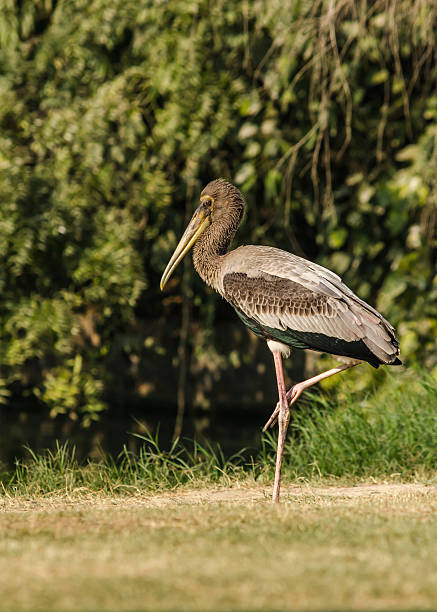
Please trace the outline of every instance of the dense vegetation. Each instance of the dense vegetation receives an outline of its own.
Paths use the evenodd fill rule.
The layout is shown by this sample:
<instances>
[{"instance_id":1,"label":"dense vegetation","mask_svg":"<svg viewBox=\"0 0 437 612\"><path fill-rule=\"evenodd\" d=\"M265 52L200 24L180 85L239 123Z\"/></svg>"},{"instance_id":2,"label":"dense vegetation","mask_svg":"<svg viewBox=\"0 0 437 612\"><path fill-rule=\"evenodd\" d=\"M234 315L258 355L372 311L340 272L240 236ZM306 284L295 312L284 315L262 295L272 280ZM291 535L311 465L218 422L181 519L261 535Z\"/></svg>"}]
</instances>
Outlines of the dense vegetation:
<instances>
[{"instance_id":1,"label":"dense vegetation","mask_svg":"<svg viewBox=\"0 0 437 612\"><path fill-rule=\"evenodd\" d=\"M273 244L314 259L340 273L355 291L382 310L399 331L404 361L436 368L435 338L437 333L434 229L437 206L437 75L436 50L437 5L416 0L376 1L249 0L245 2L193 0L150 2L146 0L5 0L0 15L0 319L1 348L0 399L12 409L38 403L56 415L63 412L90 423L103 409L139 403L175 402L206 407L226 373L244 363L252 377L261 359L233 315L188 269L174 277L164 297L159 292L159 277L204 183L221 175L236 183L247 197L248 215L237 241ZM255 401L255 388L246 388L248 402ZM221 402L232 400L222 386Z\"/></svg>"}]
</instances>

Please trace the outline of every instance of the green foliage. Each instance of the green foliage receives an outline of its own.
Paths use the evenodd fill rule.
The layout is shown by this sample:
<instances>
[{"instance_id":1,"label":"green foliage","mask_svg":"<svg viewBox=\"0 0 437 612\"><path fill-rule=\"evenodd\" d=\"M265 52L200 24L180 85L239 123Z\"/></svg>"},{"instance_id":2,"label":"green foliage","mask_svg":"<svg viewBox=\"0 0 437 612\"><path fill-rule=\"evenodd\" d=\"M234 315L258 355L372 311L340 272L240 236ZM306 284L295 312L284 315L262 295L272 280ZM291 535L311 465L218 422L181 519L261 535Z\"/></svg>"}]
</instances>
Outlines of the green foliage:
<instances>
[{"instance_id":1,"label":"green foliage","mask_svg":"<svg viewBox=\"0 0 437 612\"><path fill-rule=\"evenodd\" d=\"M436 368L435 224L437 204L437 84L435 34L437 11L435 4L406 0L374 3L282 0L212 3L200 0L151 3L146 0L6 1L0 17L0 331L2 348L1 401L38 398L55 414L63 411L88 422L111 403L121 373L133 401L156 374L150 365L165 345L178 352L168 338L168 327L179 327L181 294L193 297L186 280L172 279L170 298L160 299L157 281L203 184L220 175L234 181L247 196L248 214L240 241L274 244L310 257L340 273L359 295L378 306L399 329L403 358ZM192 320L187 316L186 351L195 346L193 370L198 377L215 363L215 376L245 357L241 340L229 360L214 335L214 299L197 281ZM177 367L182 351L177 359L167 358L164 365Z\"/></svg>"}]
</instances>

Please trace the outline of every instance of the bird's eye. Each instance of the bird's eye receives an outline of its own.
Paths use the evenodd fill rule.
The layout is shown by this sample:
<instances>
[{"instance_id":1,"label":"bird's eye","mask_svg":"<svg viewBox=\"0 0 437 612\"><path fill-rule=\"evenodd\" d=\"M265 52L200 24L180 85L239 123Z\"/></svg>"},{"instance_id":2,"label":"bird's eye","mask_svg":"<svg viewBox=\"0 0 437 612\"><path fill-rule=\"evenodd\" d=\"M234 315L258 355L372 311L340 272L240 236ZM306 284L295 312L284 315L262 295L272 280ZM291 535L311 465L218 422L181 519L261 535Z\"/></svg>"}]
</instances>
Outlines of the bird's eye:
<instances>
[{"instance_id":1,"label":"bird's eye","mask_svg":"<svg viewBox=\"0 0 437 612\"><path fill-rule=\"evenodd\" d=\"M205 212L206 213L210 214L211 213L213 209L213 205L214 201L213 198L208 196L209 197L207 197L201 201L202 207Z\"/></svg>"}]
</instances>

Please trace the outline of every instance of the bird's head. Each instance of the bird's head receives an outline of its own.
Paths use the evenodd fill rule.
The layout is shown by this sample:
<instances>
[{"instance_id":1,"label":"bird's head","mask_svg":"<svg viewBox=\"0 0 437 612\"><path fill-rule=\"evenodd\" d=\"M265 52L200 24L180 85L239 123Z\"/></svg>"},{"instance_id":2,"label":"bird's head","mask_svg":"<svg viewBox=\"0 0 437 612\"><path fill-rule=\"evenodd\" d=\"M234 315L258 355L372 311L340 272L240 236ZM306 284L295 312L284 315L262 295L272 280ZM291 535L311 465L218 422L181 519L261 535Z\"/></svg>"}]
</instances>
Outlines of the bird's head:
<instances>
[{"instance_id":1,"label":"bird's head","mask_svg":"<svg viewBox=\"0 0 437 612\"><path fill-rule=\"evenodd\" d=\"M244 199L239 190L230 183L223 179L217 179L207 184L201 193L200 204L194 213L167 266L161 279L160 288L163 289L176 267L202 234L207 233L212 225L217 226L223 219L230 228L237 228L244 211Z\"/></svg>"}]
</instances>

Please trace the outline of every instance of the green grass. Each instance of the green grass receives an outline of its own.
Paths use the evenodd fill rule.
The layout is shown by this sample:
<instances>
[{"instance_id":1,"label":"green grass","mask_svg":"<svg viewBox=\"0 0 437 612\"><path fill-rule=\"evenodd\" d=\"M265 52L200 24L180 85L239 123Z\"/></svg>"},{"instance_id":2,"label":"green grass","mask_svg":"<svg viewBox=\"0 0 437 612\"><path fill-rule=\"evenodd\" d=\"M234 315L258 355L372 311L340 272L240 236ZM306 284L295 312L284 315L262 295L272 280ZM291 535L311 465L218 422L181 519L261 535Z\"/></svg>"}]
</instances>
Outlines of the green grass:
<instances>
[{"instance_id":1,"label":"green grass","mask_svg":"<svg viewBox=\"0 0 437 612\"><path fill-rule=\"evenodd\" d=\"M369 395L346 393L335 403L327 399L325 394L307 396L293 412L283 471L284 480L340 479L357 482L374 478L386 479L434 481L437 468L437 382L424 374L405 373L398 376L385 375L384 384ZM14 470L4 470L1 479L4 491L10 495L39 495L61 491L99 491L113 495L129 494L134 491L172 489L182 486L194 488L216 485L226 486L236 483L270 482L273 476L276 441L275 433L268 433L262 440L261 448L252 453L244 450L227 459L219 448L197 442L176 442L167 450L160 449L157 437L143 436L144 445L138 455L133 455L125 449L117 458L105 457L99 461L78 462L74 448L66 444L38 456L30 448L27 461L17 461Z\"/></svg>"},{"instance_id":2,"label":"green grass","mask_svg":"<svg viewBox=\"0 0 437 612\"><path fill-rule=\"evenodd\" d=\"M3 489L5 493L20 495L42 495L54 492L94 491L115 495L126 495L142 489L157 491L172 489L182 486L193 488L220 483L227 484L248 476L244 471L242 455L235 455L226 459L220 449L194 442L188 442L184 444L179 441L174 442L169 450L161 450L158 440L150 435L145 435L140 437L145 441L138 455L133 455L125 447L118 457L105 456L100 460L78 461L74 447L57 443L54 451L49 450L39 455L28 449L29 457L26 461L17 461L14 470L5 470L2 476Z\"/></svg>"},{"instance_id":3,"label":"green grass","mask_svg":"<svg viewBox=\"0 0 437 612\"><path fill-rule=\"evenodd\" d=\"M404 480L419 477L434 477L437 470L437 381L430 376L419 372L406 372L398 375L386 373L380 387L375 388L373 392L365 396L361 393L344 392L334 403L323 395L314 396L306 405L295 412L291 428L293 433L287 449L286 470L291 477L331 476L350 479L399 477Z\"/></svg>"}]
</instances>

